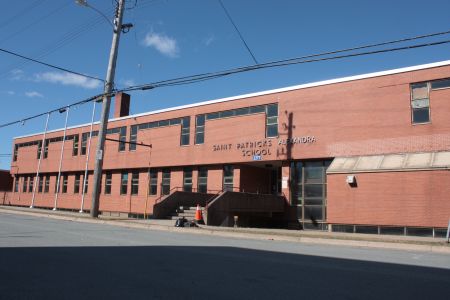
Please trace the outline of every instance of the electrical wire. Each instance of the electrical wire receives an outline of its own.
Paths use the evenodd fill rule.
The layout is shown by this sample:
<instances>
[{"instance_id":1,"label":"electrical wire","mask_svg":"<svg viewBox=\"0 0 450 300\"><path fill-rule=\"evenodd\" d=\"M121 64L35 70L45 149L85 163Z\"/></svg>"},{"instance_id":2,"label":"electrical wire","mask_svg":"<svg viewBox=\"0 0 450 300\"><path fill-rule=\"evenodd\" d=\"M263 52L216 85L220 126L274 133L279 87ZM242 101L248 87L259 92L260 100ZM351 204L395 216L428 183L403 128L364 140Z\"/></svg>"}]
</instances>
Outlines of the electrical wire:
<instances>
[{"instance_id":1,"label":"electrical wire","mask_svg":"<svg viewBox=\"0 0 450 300\"><path fill-rule=\"evenodd\" d=\"M221 6L229 20L234 27L244 45L251 56L256 65L258 62L249 47L241 33L233 20L231 16L225 7L222 1L223 0L218 0Z\"/></svg>"},{"instance_id":2,"label":"electrical wire","mask_svg":"<svg viewBox=\"0 0 450 300\"><path fill-rule=\"evenodd\" d=\"M289 65L310 63L314 62L325 61L362 56L399 51L408 50L432 46L448 44L450 40L445 40L441 41L425 43L394 48L385 49L341 55L321 58L305 59L306 58L317 57L319 54L310 55L302 57L256 65L216 72L207 73L190 76L181 77L142 85L133 86L119 90L115 90L109 94L100 94L56 109L19 120L3 124L0 125L1 128L20 123L52 113L68 107L85 104L93 101L97 101L104 96L111 97L120 92L128 92L140 90L148 90L161 87L189 84L209 80L234 74L261 69L285 66ZM338 50L333 52L342 52L345 50ZM364 48L368 46L360 46Z\"/></svg>"},{"instance_id":3,"label":"electrical wire","mask_svg":"<svg viewBox=\"0 0 450 300\"><path fill-rule=\"evenodd\" d=\"M30 61L49 67L55 69L69 73L88 78L100 81L105 82L105 80L95 77L87 75L74 71L43 62L32 58L27 57L17 53L4 49L0 48L0 52L2 52Z\"/></svg>"}]
</instances>

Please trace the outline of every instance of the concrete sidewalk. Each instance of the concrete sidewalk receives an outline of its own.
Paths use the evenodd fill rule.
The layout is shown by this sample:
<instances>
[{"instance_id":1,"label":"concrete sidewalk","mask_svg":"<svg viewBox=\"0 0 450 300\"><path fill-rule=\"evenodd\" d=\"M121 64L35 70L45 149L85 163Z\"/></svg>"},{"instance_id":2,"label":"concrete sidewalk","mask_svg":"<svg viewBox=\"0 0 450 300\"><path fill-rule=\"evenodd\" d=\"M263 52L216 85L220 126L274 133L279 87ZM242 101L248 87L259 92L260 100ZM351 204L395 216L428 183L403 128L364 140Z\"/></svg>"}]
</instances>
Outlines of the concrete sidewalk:
<instances>
[{"instance_id":1,"label":"concrete sidewalk","mask_svg":"<svg viewBox=\"0 0 450 300\"><path fill-rule=\"evenodd\" d=\"M362 247L383 248L410 251L420 251L450 254L450 246L445 239L439 238L434 238L407 236L374 235L313 231L276 229L244 228L212 227L214 226L203 226L196 228L184 228L174 227L175 221L171 220L143 219L133 219L101 216L97 219L90 218L90 214L66 211L57 211L42 209L24 207L0 206L0 213L17 214L51 218L55 219L88 223L107 224L124 227L152 230L160 230L183 233L204 234L238 238L244 238L279 241L286 241L306 243L323 244Z\"/></svg>"}]
</instances>

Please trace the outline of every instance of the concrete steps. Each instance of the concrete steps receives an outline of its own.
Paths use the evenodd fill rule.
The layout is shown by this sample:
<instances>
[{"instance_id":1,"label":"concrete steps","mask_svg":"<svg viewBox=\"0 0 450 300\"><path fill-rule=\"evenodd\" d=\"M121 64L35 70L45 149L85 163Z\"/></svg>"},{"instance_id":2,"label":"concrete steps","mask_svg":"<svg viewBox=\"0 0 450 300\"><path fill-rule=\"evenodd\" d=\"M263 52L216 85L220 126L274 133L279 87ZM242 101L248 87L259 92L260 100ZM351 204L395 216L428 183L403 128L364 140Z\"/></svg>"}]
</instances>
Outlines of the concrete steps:
<instances>
[{"instance_id":1,"label":"concrete steps","mask_svg":"<svg viewBox=\"0 0 450 300\"><path fill-rule=\"evenodd\" d=\"M176 220L183 217L187 219L188 221L192 221L195 220L195 216L197 207L188 207L180 206L175 212L171 214L168 218L172 220ZM205 210L203 209L205 208L201 207L202 212Z\"/></svg>"}]
</instances>

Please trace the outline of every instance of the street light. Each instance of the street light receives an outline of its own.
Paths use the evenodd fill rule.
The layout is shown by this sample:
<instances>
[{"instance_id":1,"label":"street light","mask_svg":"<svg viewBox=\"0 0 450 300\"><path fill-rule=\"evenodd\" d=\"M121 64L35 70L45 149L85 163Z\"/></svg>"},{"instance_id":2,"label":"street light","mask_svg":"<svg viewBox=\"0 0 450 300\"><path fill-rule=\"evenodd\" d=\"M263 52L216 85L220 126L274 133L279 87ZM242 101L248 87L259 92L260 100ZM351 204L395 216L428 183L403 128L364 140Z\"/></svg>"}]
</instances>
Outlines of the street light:
<instances>
[{"instance_id":1,"label":"street light","mask_svg":"<svg viewBox=\"0 0 450 300\"><path fill-rule=\"evenodd\" d=\"M92 6L93 5L88 4L86 0L76 0L75 3L81 6L84 6L90 8L95 11L99 14L110 24L113 29L114 27L114 25L108 17L99 10Z\"/></svg>"}]
</instances>

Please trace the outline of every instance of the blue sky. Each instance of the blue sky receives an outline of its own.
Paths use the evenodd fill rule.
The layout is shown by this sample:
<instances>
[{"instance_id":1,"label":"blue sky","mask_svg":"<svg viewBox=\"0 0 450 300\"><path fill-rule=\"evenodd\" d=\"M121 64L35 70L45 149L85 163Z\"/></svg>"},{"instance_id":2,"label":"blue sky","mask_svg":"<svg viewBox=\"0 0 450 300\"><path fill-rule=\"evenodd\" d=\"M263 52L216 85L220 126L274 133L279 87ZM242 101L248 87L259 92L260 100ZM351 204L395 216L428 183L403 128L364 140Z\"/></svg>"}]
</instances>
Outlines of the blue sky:
<instances>
[{"instance_id":1,"label":"blue sky","mask_svg":"<svg viewBox=\"0 0 450 300\"><path fill-rule=\"evenodd\" d=\"M222 0L256 58L261 63L395 39L449 30L450 0L415 1L359 0L326 1L262 0ZM200 73L224 70L253 64L253 61L217 0L137 0L137 7L125 11L124 23L134 23L134 29L121 37L116 74L116 88ZM10 1L1 0L4 17L0 24L0 48L12 51L86 74L102 78L106 75L112 32L110 25L93 10L76 5L74 0L44 0ZM194 84L132 93L131 113L139 113L157 109L299 84L450 59L450 44L420 49L255 71ZM5 123L50 110L102 92L102 86L98 82L74 76L0 53L0 94L1 100L0 123ZM0 154L12 153L12 137L44 131L45 117L0 129ZM89 122L92 106L84 105L70 111L69 126ZM114 0L91 0L87 1L106 15L112 16ZM51 114L49 129L63 128L64 115ZM11 158L0 156L0 169L9 169ZM430 41L449 39L448 35L425 40ZM131 7L135 0L128 0Z\"/></svg>"}]
</instances>

